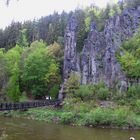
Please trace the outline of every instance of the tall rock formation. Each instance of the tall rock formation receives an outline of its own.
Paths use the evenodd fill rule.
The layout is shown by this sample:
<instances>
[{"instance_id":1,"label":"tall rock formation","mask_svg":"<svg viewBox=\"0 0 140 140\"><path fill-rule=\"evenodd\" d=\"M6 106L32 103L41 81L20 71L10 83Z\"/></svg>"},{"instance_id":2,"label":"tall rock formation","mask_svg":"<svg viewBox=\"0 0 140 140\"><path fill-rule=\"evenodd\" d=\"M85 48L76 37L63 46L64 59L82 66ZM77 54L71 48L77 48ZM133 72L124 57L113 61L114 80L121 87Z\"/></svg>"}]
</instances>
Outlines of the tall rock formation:
<instances>
[{"instance_id":1,"label":"tall rock formation","mask_svg":"<svg viewBox=\"0 0 140 140\"><path fill-rule=\"evenodd\" d=\"M76 35L77 27L78 27L76 18L74 16L70 18L68 23L66 29L64 37L64 44L65 42L64 47L65 47L64 50L64 58L63 75L63 79L64 81L62 85L61 86L61 90L59 92L58 99L62 100L65 96L65 90L64 92L65 87L65 83L66 83L68 78L69 78L71 72L80 72L80 58L78 52L77 54L76 43Z\"/></svg>"},{"instance_id":2,"label":"tall rock formation","mask_svg":"<svg viewBox=\"0 0 140 140\"><path fill-rule=\"evenodd\" d=\"M118 85L121 90L126 90L127 86L126 79L125 75L121 69L121 67L116 57L116 52L121 45L123 41L127 40L129 37L133 36L139 26L140 20L140 7L136 7L138 8L133 8L124 10L121 15L117 15L112 18L108 19L105 23L104 30L103 32L98 32L96 26L94 22L91 24L91 28L88 36L86 40L85 39L84 47L83 47L81 60L79 62L78 56L76 50L76 42L75 33L77 25L75 20L73 17L70 21L67 27L66 33L65 36L65 47L64 68L64 78L68 79L68 74L72 71L79 71L80 73L80 67L81 69L81 84L96 83L100 81L100 80L105 81L106 85L113 88L114 86Z\"/></svg>"},{"instance_id":3,"label":"tall rock formation","mask_svg":"<svg viewBox=\"0 0 140 140\"><path fill-rule=\"evenodd\" d=\"M65 45L64 56L64 67L63 69L64 79L68 79L69 75L72 71L80 71L80 67L79 56L76 49L76 34L77 26L77 22L75 18L76 17L71 17L66 28L66 30L64 38L65 43L64 47Z\"/></svg>"},{"instance_id":4,"label":"tall rock formation","mask_svg":"<svg viewBox=\"0 0 140 140\"><path fill-rule=\"evenodd\" d=\"M123 41L127 39L134 34L136 30L138 27L140 20L140 8L135 9L135 8L133 9L127 9L123 11L121 15L116 15L115 17L108 20L105 25L104 35L105 35L106 46L104 62L105 64L105 80L108 86L113 86L114 82L116 84L117 81L120 81L121 86L124 85L125 79L126 79L124 74L123 74L120 66L116 59L115 54L117 50L121 45Z\"/></svg>"},{"instance_id":5,"label":"tall rock formation","mask_svg":"<svg viewBox=\"0 0 140 140\"><path fill-rule=\"evenodd\" d=\"M103 33L99 33L97 30L96 25L94 22L91 25L90 33L89 33L88 37L85 41L82 53L82 58L81 63L82 73L81 78L82 76L82 82L83 84L92 83L96 83L102 79L103 79L104 75L103 74L103 64L102 60L104 53L104 49L106 46L106 44Z\"/></svg>"},{"instance_id":6,"label":"tall rock formation","mask_svg":"<svg viewBox=\"0 0 140 140\"><path fill-rule=\"evenodd\" d=\"M137 8L129 9L123 11L121 15L116 15L115 17L108 19L105 23L105 27L103 32L98 32L96 28L96 26L94 22L92 23L90 32L89 33L88 38L86 39L84 47L82 53L82 61L81 65L82 71L81 76L82 74L82 83L85 84L92 83L96 83L101 80L105 82L107 86L112 87L113 87L117 85L121 86L119 88L123 90L126 90L127 86L125 74L123 73L119 64L116 57L116 52L121 45L123 41L127 39L135 33L137 28L139 27L140 19L140 7Z\"/></svg>"}]
</instances>

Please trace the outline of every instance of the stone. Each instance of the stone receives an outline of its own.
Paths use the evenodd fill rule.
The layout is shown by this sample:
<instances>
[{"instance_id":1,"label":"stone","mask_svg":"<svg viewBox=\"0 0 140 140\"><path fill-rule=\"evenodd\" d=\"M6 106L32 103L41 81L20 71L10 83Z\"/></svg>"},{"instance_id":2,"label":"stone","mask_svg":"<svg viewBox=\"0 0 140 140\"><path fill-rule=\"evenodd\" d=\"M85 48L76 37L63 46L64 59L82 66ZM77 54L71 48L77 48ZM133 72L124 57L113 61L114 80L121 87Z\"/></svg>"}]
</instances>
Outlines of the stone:
<instances>
[{"instance_id":1,"label":"stone","mask_svg":"<svg viewBox=\"0 0 140 140\"><path fill-rule=\"evenodd\" d=\"M71 71L80 71L79 60L79 54L77 53L76 46L76 37L77 25L77 21L75 17L71 17L66 28L64 39L65 43L64 48L65 46L64 55L64 66L63 71L64 79L68 79L69 75L70 75Z\"/></svg>"},{"instance_id":2,"label":"stone","mask_svg":"<svg viewBox=\"0 0 140 140\"><path fill-rule=\"evenodd\" d=\"M102 59L103 55L103 49L105 45L104 37L103 34L98 32L96 27L94 26L97 25L93 22L92 24L91 22L91 30L86 41L85 42L82 53L81 67L82 73L82 84L93 83L97 83L100 79L103 74L102 71L103 67L101 59ZM99 51L100 53L100 54L98 53Z\"/></svg>"},{"instance_id":3,"label":"stone","mask_svg":"<svg viewBox=\"0 0 140 140\"><path fill-rule=\"evenodd\" d=\"M128 86L126 81L121 81L120 92L121 93L125 93L127 90Z\"/></svg>"},{"instance_id":4,"label":"stone","mask_svg":"<svg viewBox=\"0 0 140 140\"><path fill-rule=\"evenodd\" d=\"M103 32L98 32L96 26L97 25L93 22L91 25L91 29L89 33L88 37L85 42L82 53L82 61L81 65L82 75L81 74L82 80L82 84L95 83L99 82L101 80L105 82L108 87L112 87L112 88L117 85L116 84L120 82L121 84L120 89L123 93L127 88L127 84L125 81L126 77L122 70L120 65L116 57L116 52L121 45L123 41L124 41L131 37L136 31L138 27L138 25L140 21L140 14L139 7L137 8L127 9L123 11L121 15L117 15L112 18L109 18L105 23L105 27Z\"/></svg>"},{"instance_id":5,"label":"stone","mask_svg":"<svg viewBox=\"0 0 140 140\"><path fill-rule=\"evenodd\" d=\"M126 91L128 86L126 80L127 82L127 78L123 72L119 63L117 60L116 56L116 52L120 47L123 41L127 40L128 39L136 33L138 26L139 28L140 18L140 6L137 8L125 9L120 15L116 15L112 18L109 18L109 19L105 21L104 31L102 32L98 32L95 22L92 22L90 27L90 31L87 38L84 42L84 46L83 48L81 57L80 58L78 52L77 54L76 45L76 38L77 22L75 18L73 17L70 19L66 29L65 38L65 42L64 63L64 69L63 71L64 75L64 79L68 79L69 75L72 71L75 71L81 73L81 82L82 84L97 83L100 81L104 81L107 86L113 88L119 83L121 83L120 86L120 91L122 92ZM123 53L120 54L123 55Z\"/></svg>"}]
</instances>

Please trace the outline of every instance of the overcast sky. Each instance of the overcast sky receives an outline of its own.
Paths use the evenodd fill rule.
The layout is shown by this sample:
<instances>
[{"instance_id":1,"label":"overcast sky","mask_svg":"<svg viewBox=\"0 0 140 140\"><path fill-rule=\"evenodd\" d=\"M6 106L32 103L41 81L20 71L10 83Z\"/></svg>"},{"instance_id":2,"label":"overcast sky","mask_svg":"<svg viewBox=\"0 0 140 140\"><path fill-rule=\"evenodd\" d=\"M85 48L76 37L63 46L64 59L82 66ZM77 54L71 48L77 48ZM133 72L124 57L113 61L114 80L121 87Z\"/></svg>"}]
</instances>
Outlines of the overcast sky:
<instances>
[{"instance_id":1,"label":"overcast sky","mask_svg":"<svg viewBox=\"0 0 140 140\"><path fill-rule=\"evenodd\" d=\"M0 0L0 28L3 28L8 25L13 21L23 21L31 19L32 20L35 18L40 18L41 16L45 16L51 14L55 11L57 11L60 13L64 10L68 12L71 10L73 10L78 7L84 7L89 5L92 3L93 3L100 7L105 7L107 3L112 1L114 0L18 0L20 1L15 0L11 0L9 6L6 6L5 3L6 0Z\"/></svg>"}]
</instances>

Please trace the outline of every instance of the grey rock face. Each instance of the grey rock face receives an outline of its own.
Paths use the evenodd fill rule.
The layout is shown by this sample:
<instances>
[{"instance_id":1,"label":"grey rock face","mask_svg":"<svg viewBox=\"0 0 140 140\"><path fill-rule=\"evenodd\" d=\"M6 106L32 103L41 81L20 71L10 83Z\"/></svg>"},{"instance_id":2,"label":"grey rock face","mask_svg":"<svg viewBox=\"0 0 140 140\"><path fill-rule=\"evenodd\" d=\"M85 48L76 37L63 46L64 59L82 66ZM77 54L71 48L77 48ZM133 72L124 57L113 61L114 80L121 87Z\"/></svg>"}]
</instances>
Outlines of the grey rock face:
<instances>
[{"instance_id":1,"label":"grey rock face","mask_svg":"<svg viewBox=\"0 0 140 140\"><path fill-rule=\"evenodd\" d=\"M127 91L128 86L126 81L121 81L120 92L121 93L123 93Z\"/></svg>"},{"instance_id":2,"label":"grey rock face","mask_svg":"<svg viewBox=\"0 0 140 140\"><path fill-rule=\"evenodd\" d=\"M112 87L116 86L118 82L121 83L120 88L121 91L125 91L127 88L126 78L124 73L123 73L119 64L116 58L116 53L117 49L121 46L122 42L126 40L134 34L139 26L140 20L140 7L137 8L124 10L121 15L117 15L112 18L108 19L105 23L105 27L103 32L98 32L96 26L94 22L91 24L91 28L88 37L85 41L84 46L82 51L82 55L81 60L80 60L78 55L76 51L76 38L75 33L77 25L76 21L73 17L70 21L67 27L65 37L65 46L64 67L64 78L68 79L68 74L72 71L76 71L80 72L80 67L81 69L81 80L82 84L92 83L96 83L100 81L100 80L105 81L106 85L110 87Z\"/></svg>"},{"instance_id":3,"label":"grey rock face","mask_svg":"<svg viewBox=\"0 0 140 140\"><path fill-rule=\"evenodd\" d=\"M112 87L116 86L117 82L121 83L120 89L121 91L125 91L127 89L127 85L125 81L125 76L121 69L121 68L116 58L116 51L121 45L123 41L127 39L134 34L136 30L138 27L140 20L140 7L136 8L138 9L128 9L123 11L122 15L117 15L113 18L108 19L105 23L105 25L104 32L98 32L96 28L95 23L92 23L91 28L91 30L85 43L82 54L82 67L81 65L82 71L82 82L83 84L92 83L96 83L100 81L98 80L102 80L105 81L106 85L110 87Z\"/></svg>"},{"instance_id":4,"label":"grey rock face","mask_svg":"<svg viewBox=\"0 0 140 140\"><path fill-rule=\"evenodd\" d=\"M67 25L65 34L64 38L65 42L64 61L64 70L63 68L64 79L67 79L68 78L70 73L73 71L80 71L79 60L80 62L79 57L78 53L77 55L76 46L76 34L77 26L77 22L75 18L76 17L72 17L69 21L68 25Z\"/></svg>"},{"instance_id":5,"label":"grey rock face","mask_svg":"<svg viewBox=\"0 0 140 140\"><path fill-rule=\"evenodd\" d=\"M103 65L102 60L104 53L105 41L103 33L99 33L96 29L95 23L92 23L91 28L91 30L88 36L87 40L85 40L85 44L82 53L82 64L81 69L82 67L82 82L83 84L92 83L96 83L103 78Z\"/></svg>"},{"instance_id":6,"label":"grey rock face","mask_svg":"<svg viewBox=\"0 0 140 140\"><path fill-rule=\"evenodd\" d=\"M122 84L125 79L125 76L122 71L120 66L115 56L116 51L120 46L124 40L128 39L129 37L133 35L138 27L140 20L140 13L138 9L128 9L123 11L122 15L118 16L118 15L113 18L108 20L105 25L105 29L104 32L106 44L105 55L104 61L105 67L105 81L107 85L112 87L117 81L123 81L121 82Z\"/></svg>"}]
</instances>

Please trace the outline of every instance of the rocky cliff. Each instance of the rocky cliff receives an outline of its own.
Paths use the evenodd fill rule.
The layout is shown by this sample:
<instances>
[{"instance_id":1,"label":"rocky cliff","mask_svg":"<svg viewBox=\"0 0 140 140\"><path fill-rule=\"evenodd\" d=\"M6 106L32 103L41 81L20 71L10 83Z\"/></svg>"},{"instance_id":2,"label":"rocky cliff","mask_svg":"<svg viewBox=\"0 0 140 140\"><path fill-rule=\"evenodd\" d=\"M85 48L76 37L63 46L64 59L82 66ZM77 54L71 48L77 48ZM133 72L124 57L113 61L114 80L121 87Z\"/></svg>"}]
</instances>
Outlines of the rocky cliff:
<instances>
[{"instance_id":1,"label":"rocky cliff","mask_svg":"<svg viewBox=\"0 0 140 140\"><path fill-rule=\"evenodd\" d=\"M121 90L126 90L127 86L126 78L125 75L121 69L116 57L116 52L121 45L123 41L124 41L134 34L139 26L140 20L140 7L136 7L138 8L128 9L124 10L121 15L117 15L105 21L104 31L99 33L96 27L96 23L92 22L90 29L90 31L87 38L84 42L84 46L82 51L82 55L80 58L76 50L76 30L78 25L77 24L76 19L72 17L69 22L66 30L65 39L65 44L64 65L64 78L67 79L70 72L75 71L81 73L81 83L84 84L92 83L96 83L101 80L105 81L106 85L110 87L114 87L114 86L118 85Z\"/></svg>"},{"instance_id":2,"label":"rocky cliff","mask_svg":"<svg viewBox=\"0 0 140 140\"><path fill-rule=\"evenodd\" d=\"M65 42L64 59L64 63L63 74L64 79L67 79L68 78L70 73L73 71L80 71L80 65L79 56L76 49L76 37L77 25L78 27L75 17L71 17L71 18L66 28L65 36L64 37Z\"/></svg>"}]
</instances>

